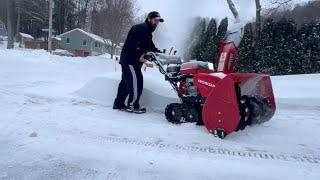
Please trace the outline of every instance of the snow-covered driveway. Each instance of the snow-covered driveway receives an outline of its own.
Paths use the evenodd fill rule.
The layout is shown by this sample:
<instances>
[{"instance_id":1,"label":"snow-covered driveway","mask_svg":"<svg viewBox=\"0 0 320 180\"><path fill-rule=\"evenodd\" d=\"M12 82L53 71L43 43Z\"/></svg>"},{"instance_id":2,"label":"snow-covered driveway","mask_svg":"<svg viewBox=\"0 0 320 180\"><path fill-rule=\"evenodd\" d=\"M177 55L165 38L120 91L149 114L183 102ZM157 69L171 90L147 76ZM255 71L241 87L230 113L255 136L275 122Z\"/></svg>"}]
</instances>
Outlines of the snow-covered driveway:
<instances>
[{"instance_id":1,"label":"snow-covered driveway","mask_svg":"<svg viewBox=\"0 0 320 180\"><path fill-rule=\"evenodd\" d=\"M114 62L106 57L70 58L48 55L45 51L0 50L0 179L27 180L41 180L117 179L167 179L279 179L320 179L320 94L320 75L308 75L277 77L273 78L278 105L277 113L273 120L231 135L224 140L217 139L208 133L204 127L199 127L192 124L174 125L167 123L162 113L164 104L175 100L174 95L169 86L154 69L145 74L146 87L143 102L150 110L149 114L139 115L116 112L110 108L115 94L119 72L115 73Z\"/></svg>"}]
</instances>

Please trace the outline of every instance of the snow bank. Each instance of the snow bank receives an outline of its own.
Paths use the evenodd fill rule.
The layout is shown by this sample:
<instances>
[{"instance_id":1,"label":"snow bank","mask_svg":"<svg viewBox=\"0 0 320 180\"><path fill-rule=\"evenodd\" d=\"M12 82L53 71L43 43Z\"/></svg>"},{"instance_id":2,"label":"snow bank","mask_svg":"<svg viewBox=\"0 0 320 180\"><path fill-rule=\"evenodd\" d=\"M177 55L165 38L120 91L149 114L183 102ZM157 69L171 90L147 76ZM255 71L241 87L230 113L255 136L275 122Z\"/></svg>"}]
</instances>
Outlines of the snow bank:
<instances>
[{"instance_id":1,"label":"snow bank","mask_svg":"<svg viewBox=\"0 0 320 180\"><path fill-rule=\"evenodd\" d=\"M93 100L97 102L108 106L112 106L113 103L116 96L119 83L120 80L114 79L107 77L98 77L86 83L81 89L80 89L75 92L76 95L82 98ZM162 110L169 104L174 102L178 102L178 98L173 98L165 94L166 93L160 94L158 94L150 88L150 84L146 83L147 84L146 88L144 88L140 103L142 105L153 109ZM165 87L159 85L158 89L162 89L164 93L168 89L163 89Z\"/></svg>"},{"instance_id":2,"label":"snow bank","mask_svg":"<svg viewBox=\"0 0 320 180\"><path fill-rule=\"evenodd\" d=\"M308 74L306 75L298 75L284 76L280 76L272 77L272 81L274 90L275 98L276 96L276 101L282 103L287 103L301 105L320 106L320 74Z\"/></svg>"},{"instance_id":3,"label":"snow bank","mask_svg":"<svg viewBox=\"0 0 320 180\"><path fill-rule=\"evenodd\" d=\"M320 86L320 74L310 74L306 75L300 75L282 76L272 77L274 87L276 92L274 93L276 94L278 98L320 98L320 92L319 94Z\"/></svg>"},{"instance_id":4,"label":"snow bank","mask_svg":"<svg viewBox=\"0 0 320 180\"><path fill-rule=\"evenodd\" d=\"M272 80L276 101L278 105L289 104L293 105L314 106L320 106L320 92L320 74L315 74L311 75L278 76L272 78ZM174 102L178 102L177 96L170 85L164 79L157 69L153 69L146 72L144 72L144 85L145 87L141 99L141 104L156 109L164 109L166 105ZM111 106L116 96L118 86L121 76L120 72L115 73L109 73L102 77L95 78L87 83L80 89L75 92L76 95L85 99L90 99L108 106Z\"/></svg>"}]
</instances>

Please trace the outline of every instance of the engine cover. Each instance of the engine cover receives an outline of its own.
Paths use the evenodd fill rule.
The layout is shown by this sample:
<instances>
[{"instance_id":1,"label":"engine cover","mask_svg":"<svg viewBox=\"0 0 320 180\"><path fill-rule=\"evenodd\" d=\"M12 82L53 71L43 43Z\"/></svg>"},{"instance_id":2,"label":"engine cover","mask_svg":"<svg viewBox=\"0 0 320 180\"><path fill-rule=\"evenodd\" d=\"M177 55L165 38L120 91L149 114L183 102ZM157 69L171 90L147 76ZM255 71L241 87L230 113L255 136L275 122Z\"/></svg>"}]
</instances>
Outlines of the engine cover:
<instances>
[{"instance_id":1,"label":"engine cover","mask_svg":"<svg viewBox=\"0 0 320 180\"><path fill-rule=\"evenodd\" d=\"M169 65L167 68L167 73L178 73L180 71L181 67L180 65Z\"/></svg>"},{"instance_id":2,"label":"engine cover","mask_svg":"<svg viewBox=\"0 0 320 180\"><path fill-rule=\"evenodd\" d=\"M181 71L180 69L181 74L189 74L206 73L213 73L214 71L214 67L212 63L197 61L193 61L191 62L185 63L181 65Z\"/></svg>"}]
</instances>

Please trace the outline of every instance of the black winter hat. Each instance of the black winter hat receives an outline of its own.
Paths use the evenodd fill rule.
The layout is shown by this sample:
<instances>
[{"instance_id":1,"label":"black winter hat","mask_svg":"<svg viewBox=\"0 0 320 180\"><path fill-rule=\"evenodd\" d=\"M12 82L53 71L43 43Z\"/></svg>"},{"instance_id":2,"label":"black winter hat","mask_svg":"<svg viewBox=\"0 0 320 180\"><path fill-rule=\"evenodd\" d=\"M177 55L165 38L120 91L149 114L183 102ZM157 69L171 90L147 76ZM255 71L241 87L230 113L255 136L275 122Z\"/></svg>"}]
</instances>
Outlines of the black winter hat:
<instances>
[{"instance_id":1,"label":"black winter hat","mask_svg":"<svg viewBox=\"0 0 320 180\"><path fill-rule=\"evenodd\" d=\"M157 19L161 21L159 22L164 22L164 20L165 19L161 18L160 13L156 11L153 11L149 13L147 18L152 19Z\"/></svg>"}]
</instances>

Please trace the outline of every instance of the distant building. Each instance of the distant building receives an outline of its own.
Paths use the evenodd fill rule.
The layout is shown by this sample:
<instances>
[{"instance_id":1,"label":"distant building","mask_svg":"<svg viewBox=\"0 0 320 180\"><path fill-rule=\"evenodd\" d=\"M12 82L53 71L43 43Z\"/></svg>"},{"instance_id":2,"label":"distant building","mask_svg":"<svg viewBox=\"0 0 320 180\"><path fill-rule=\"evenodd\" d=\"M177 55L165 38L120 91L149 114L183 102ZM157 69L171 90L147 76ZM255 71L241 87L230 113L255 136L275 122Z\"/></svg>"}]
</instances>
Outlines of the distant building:
<instances>
[{"instance_id":1,"label":"distant building","mask_svg":"<svg viewBox=\"0 0 320 180\"><path fill-rule=\"evenodd\" d=\"M0 36L7 36L7 32L4 22L3 23L0 19Z\"/></svg>"},{"instance_id":2,"label":"distant building","mask_svg":"<svg viewBox=\"0 0 320 180\"><path fill-rule=\"evenodd\" d=\"M62 34L57 37L61 39L60 43L60 47L63 49L67 50L72 53L76 56L90 56L99 55L110 52L111 42L110 40L106 39L103 38L97 35L90 33L78 28L75 29L70 31Z\"/></svg>"},{"instance_id":3,"label":"distant building","mask_svg":"<svg viewBox=\"0 0 320 180\"><path fill-rule=\"evenodd\" d=\"M19 46L23 48L25 48L26 42L29 42L34 40L34 37L30 35L25 33L19 32L16 38L17 42L20 42L20 45Z\"/></svg>"}]
</instances>

